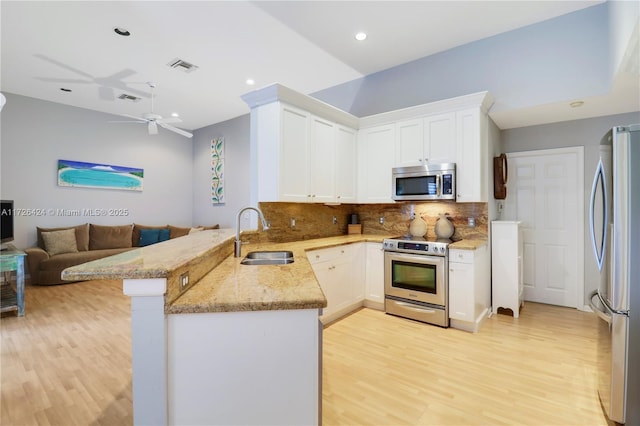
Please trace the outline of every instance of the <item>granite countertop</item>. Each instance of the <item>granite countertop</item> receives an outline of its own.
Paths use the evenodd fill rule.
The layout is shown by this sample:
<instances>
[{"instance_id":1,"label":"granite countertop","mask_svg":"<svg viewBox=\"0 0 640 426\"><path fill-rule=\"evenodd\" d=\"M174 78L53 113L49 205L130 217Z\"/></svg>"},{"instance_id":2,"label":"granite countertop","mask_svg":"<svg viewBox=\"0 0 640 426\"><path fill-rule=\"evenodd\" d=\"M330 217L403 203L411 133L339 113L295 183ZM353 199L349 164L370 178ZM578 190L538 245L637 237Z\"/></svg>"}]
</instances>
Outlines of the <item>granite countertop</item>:
<instances>
[{"instance_id":1,"label":"granite countertop","mask_svg":"<svg viewBox=\"0 0 640 426\"><path fill-rule=\"evenodd\" d=\"M235 229L221 229L200 232L72 267L64 270L61 277L66 280L131 279L166 278L165 312L169 314L269 310L310 309L326 307L326 300L306 256L306 251L360 242L380 242L391 235L355 234L282 243L242 243L242 257L233 257L233 242L235 238ZM261 250L291 250L294 255L294 262L286 265L240 265L241 261L248 252ZM452 249L474 250L488 243L485 238L461 240L450 245ZM178 275L189 271L191 284L185 289L179 290Z\"/></svg>"},{"instance_id":2,"label":"granite countertop","mask_svg":"<svg viewBox=\"0 0 640 426\"><path fill-rule=\"evenodd\" d=\"M471 250L475 250L483 246L487 245L487 238L472 238L470 239L464 239L456 242L449 245L449 249Z\"/></svg>"},{"instance_id":3,"label":"granite countertop","mask_svg":"<svg viewBox=\"0 0 640 426\"><path fill-rule=\"evenodd\" d=\"M235 229L219 229L197 232L187 236L173 239L141 248L135 248L129 251L82 264L65 269L62 273L62 279L69 280L128 279L167 278L173 272L188 263L195 258L207 255L210 251L226 242L233 242L235 238Z\"/></svg>"},{"instance_id":4,"label":"granite countertop","mask_svg":"<svg viewBox=\"0 0 640 426\"><path fill-rule=\"evenodd\" d=\"M357 242L381 242L387 236L353 234L349 235L283 243L269 243L243 244L241 257L236 258L232 254L200 280L190 289L173 302L166 310L168 314L289 309L309 309L326 307L326 299L319 285L306 255L307 250L326 248ZM241 261L248 252L259 250L291 250L294 255L294 262L286 265L263 265L257 266L241 265Z\"/></svg>"}]
</instances>

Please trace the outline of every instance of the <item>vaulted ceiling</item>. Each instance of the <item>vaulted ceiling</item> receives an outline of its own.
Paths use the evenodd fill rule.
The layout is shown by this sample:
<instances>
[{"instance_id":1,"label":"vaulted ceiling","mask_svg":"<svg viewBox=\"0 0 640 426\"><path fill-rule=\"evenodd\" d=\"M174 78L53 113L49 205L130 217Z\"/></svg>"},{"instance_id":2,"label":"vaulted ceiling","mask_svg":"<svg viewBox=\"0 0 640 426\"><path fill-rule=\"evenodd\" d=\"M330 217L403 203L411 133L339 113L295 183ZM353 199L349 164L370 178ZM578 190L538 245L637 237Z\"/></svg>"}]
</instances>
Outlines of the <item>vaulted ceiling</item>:
<instances>
[{"instance_id":1,"label":"vaulted ceiling","mask_svg":"<svg viewBox=\"0 0 640 426\"><path fill-rule=\"evenodd\" d=\"M310 94L459 46L596 5L602 1L515 1L511 2L445 1L294 1L290 2L258 1L123 1L103 2L81 1L3 1L0 6L2 24L1 91L109 113L138 115L151 111L150 92L147 82L156 82L154 112L166 116L177 112L183 121L176 126L193 130L250 112L239 96L275 81L300 92ZM196 66L189 71L183 66L172 67L168 65L179 59ZM369 35L365 41L355 41L354 33L364 31ZM130 31L130 36L118 35L114 29ZM140 100L118 99L124 94ZM255 80L253 87L246 83L247 79Z\"/></svg>"}]
</instances>

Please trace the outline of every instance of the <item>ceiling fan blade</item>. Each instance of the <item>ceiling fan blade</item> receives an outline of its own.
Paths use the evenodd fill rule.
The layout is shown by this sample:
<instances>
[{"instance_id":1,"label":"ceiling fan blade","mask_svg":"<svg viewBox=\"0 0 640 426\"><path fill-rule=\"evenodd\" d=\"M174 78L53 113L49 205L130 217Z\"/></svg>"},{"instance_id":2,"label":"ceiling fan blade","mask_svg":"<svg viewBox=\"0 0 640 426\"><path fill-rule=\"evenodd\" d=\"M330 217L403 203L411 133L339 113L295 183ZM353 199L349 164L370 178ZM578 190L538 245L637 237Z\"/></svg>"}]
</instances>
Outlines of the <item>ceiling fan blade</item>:
<instances>
[{"instance_id":1,"label":"ceiling fan blade","mask_svg":"<svg viewBox=\"0 0 640 426\"><path fill-rule=\"evenodd\" d=\"M190 133L170 125L163 122L157 123L162 127L166 129L174 132L186 137L191 138L194 136Z\"/></svg>"},{"instance_id":2,"label":"ceiling fan blade","mask_svg":"<svg viewBox=\"0 0 640 426\"><path fill-rule=\"evenodd\" d=\"M158 134L158 130L157 125L155 121L149 121L148 124L148 131L150 135L154 135Z\"/></svg>"},{"instance_id":3,"label":"ceiling fan blade","mask_svg":"<svg viewBox=\"0 0 640 426\"><path fill-rule=\"evenodd\" d=\"M41 54L35 54L34 56L56 65L79 75L86 77L92 80L95 78L92 75L85 72L72 67L68 65L53 59Z\"/></svg>"},{"instance_id":4,"label":"ceiling fan blade","mask_svg":"<svg viewBox=\"0 0 640 426\"><path fill-rule=\"evenodd\" d=\"M138 120L122 120L118 121L107 121L110 123L146 123L146 121Z\"/></svg>"}]
</instances>

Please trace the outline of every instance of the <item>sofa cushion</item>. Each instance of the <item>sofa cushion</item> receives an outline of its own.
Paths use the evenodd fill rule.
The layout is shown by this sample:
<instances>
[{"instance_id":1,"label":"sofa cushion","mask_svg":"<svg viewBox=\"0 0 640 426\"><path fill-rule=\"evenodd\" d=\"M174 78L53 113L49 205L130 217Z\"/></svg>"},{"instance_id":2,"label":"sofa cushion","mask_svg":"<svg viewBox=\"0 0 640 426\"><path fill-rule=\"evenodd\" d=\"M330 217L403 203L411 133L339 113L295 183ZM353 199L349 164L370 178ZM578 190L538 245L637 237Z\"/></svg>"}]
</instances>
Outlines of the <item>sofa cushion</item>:
<instances>
[{"instance_id":1,"label":"sofa cushion","mask_svg":"<svg viewBox=\"0 0 640 426\"><path fill-rule=\"evenodd\" d=\"M64 253L78 253L75 229L67 229L65 230L43 232L41 233L47 253L51 256Z\"/></svg>"},{"instance_id":2,"label":"sofa cushion","mask_svg":"<svg viewBox=\"0 0 640 426\"><path fill-rule=\"evenodd\" d=\"M170 225L168 225L168 229L170 230L170 237L171 239L181 237L189 234L189 232L191 228L189 227L178 227Z\"/></svg>"},{"instance_id":3,"label":"sofa cushion","mask_svg":"<svg viewBox=\"0 0 640 426\"><path fill-rule=\"evenodd\" d=\"M134 224L132 234L132 246L136 247L137 246L142 246L139 244L140 240L140 235L141 231L147 229L154 230L169 229L168 225L162 226L153 226L137 224Z\"/></svg>"},{"instance_id":4,"label":"sofa cushion","mask_svg":"<svg viewBox=\"0 0 640 426\"><path fill-rule=\"evenodd\" d=\"M48 228L37 227L37 244L41 249L46 250L42 236L42 232L47 232L71 229L75 229L75 234L77 246L77 251L87 251L89 248L89 223L84 224L72 227Z\"/></svg>"},{"instance_id":5,"label":"sofa cushion","mask_svg":"<svg viewBox=\"0 0 640 426\"><path fill-rule=\"evenodd\" d=\"M122 248L128 248L132 247L132 237L133 225L111 226L104 226L91 224L89 232L89 249L92 250L111 249Z\"/></svg>"}]
</instances>

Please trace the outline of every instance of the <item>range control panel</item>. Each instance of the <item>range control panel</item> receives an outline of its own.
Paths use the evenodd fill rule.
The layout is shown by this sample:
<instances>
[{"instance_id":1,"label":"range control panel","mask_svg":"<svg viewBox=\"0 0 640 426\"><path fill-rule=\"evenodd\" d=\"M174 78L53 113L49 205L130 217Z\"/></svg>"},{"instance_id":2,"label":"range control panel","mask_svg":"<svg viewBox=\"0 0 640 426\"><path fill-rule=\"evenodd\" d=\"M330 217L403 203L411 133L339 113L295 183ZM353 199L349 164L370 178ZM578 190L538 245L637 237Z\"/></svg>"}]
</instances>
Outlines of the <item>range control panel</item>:
<instances>
[{"instance_id":1,"label":"range control panel","mask_svg":"<svg viewBox=\"0 0 640 426\"><path fill-rule=\"evenodd\" d=\"M391 239L385 239L383 242L383 249L387 251L404 252L409 253L429 255L446 256L448 243L447 242L429 241L420 241L422 242L415 241Z\"/></svg>"}]
</instances>

